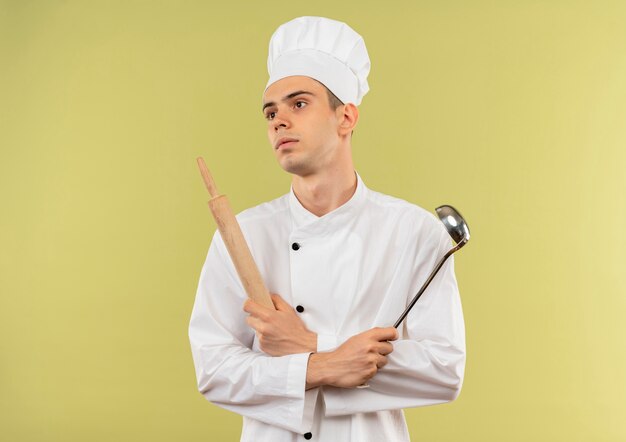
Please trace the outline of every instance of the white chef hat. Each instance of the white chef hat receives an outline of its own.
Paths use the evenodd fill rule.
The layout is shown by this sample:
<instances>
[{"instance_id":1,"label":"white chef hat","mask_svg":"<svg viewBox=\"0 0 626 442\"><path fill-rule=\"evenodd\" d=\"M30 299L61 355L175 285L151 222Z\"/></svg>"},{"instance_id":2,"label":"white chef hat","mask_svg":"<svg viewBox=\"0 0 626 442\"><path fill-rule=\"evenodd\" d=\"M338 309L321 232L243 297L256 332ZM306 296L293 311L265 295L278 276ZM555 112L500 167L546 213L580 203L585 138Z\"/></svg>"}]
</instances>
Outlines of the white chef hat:
<instances>
[{"instance_id":1,"label":"white chef hat","mask_svg":"<svg viewBox=\"0 0 626 442\"><path fill-rule=\"evenodd\" d=\"M280 26L271 37L267 64L270 77L266 87L283 78L296 75L308 76L320 82L344 103L360 104L362 98L369 90L367 79L370 69L370 62L363 38L345 23L326 18L305 16L294 19Z\"/></svg>"}]
</instances>

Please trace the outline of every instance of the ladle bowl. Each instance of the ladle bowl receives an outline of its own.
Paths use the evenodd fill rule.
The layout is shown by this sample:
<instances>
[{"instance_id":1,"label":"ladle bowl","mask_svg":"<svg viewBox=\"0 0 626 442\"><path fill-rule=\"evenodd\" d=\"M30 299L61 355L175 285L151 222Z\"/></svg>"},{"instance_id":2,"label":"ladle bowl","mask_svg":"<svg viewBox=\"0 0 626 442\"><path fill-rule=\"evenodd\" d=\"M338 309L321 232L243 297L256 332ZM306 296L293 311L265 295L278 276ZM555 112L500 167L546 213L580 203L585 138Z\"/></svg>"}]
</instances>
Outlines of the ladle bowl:
<instances>
[{"instance_id":1,"label":"ladle bowl","mask_svg":"<svg viewBox=\"0 0 626 442\"><path fill-rule=\"evenodd\" d=\"M469 227L459 212L451 206L447 205L443 205L435 209L435 210L439 218L444 225L448 233L457 244L463 243L463 245L469 241L470 235Z\"/></svg>"}]
</instances>

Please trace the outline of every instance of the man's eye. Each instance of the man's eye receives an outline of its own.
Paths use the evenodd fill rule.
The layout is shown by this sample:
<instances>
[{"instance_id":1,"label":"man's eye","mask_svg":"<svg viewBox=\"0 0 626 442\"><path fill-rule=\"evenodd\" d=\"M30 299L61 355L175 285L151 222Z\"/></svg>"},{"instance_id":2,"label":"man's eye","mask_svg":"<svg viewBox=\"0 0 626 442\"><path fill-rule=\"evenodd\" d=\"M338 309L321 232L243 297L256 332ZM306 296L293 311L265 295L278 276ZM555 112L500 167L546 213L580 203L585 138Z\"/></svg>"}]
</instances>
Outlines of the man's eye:
<instances>
[{"instance_id":1,"label":"man's eye","mask_svg":"<svg viewBox=\"0 0 626 442\"><path fill-rule=\"evenodd\" d=\"M301 108L305 107L307 103L303 101L297 101L295 104L295 105L297 108Z\"/></svg>"},{"instance_id":2,"label":"man's eye","mask_svg":"<svg viewBox=\"0 0 626 442\"><path fill-rule=\"evenodd\" d=\"M265 118L268 120L272 120L275 116L275 112L268 112L267 114L266 112Z\"/></svg>"}]
</instances>

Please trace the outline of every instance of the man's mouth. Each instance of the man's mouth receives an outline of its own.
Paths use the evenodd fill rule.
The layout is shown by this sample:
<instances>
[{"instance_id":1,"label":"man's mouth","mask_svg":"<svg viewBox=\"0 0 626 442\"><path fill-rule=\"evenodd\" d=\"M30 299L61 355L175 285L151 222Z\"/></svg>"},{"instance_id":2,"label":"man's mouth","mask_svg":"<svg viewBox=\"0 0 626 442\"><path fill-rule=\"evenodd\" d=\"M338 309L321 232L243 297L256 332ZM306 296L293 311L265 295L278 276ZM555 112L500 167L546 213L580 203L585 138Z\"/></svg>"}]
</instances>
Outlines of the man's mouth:
<instances>
[{"instance_id":1,"label":"man's mouth","mask_svg":"<svg viewBox=\"0 0 626 442\"><path fill-rule=\"evenodd\" d=\"M298 140L294 138L288 137L283 137L276 141L275 146L274 146L276 150L280 149L282 147L286 147L291 146L296 143L298 142Z\"/></svg>"}]
</instances>

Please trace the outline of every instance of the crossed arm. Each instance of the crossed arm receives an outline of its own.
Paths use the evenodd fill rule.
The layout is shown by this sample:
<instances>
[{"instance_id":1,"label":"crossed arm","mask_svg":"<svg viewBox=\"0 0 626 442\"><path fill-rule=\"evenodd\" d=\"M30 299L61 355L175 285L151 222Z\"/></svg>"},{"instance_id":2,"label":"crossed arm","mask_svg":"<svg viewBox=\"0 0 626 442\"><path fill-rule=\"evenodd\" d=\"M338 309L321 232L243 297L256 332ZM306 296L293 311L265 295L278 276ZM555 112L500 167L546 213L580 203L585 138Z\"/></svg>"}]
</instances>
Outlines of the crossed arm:
<instances>
[{"instance_id":1,"label":"crossed arm","mask_svg":"<svg viewBox=\"0 0 626 442\"><path fill-rule=\"evenodd\" d=\"M248 417L295 432L308 431L312 422L319 386L323 386L325 416L343 416L358 413L414 407L447 402L456 398L461 387L465 360L464 325L459 295L453 271L453 258L448 261L437 279L406 320L396 340L396 329L374 328L346 339L342 336L330 336L308 329L293 308L278 296L274 296L276 311L246 301L234 268L229 262L226 250L219 237L212 245L202 270L189 327L189 334L199 390L206 399L222 407ZM413 278L394 278L384 293L380 293L380 310L366 310L368 323L390 323L398 313L387 305L402 305L402 293L412 293L431 266L427 263L416 267L415 262L421 262L419 257L409 256L399 262L399 274L412 274ZM442 231L439 252L447 250L449 239ZM435 256L431 247L422 247L420 253ZM371 387L366 389L353 388L366 383Z\"/></svg>"},{"instance_id":2,"label":"crossed arm","mask_svg":"<svg viewBox=\"0 0 626 442\"><path fill-rule=\"evenodd\" d=\"M308 329L292 307L279 296L274 294L272 297L276 310L269 309L249 299L244 303L244 311L250 314L245 321L257 332L260 348L267 354L273 356L282 356L301 353L310 353L306 375L306 389L327 385L345 388L352 388L363 384L375 375L388 361L387 356L394 350L390 341L397 340L398 334L394 327L371 329L350 338L336 349L329 352L317 353L317 335Z\"/></svg>"}]
</instances>

